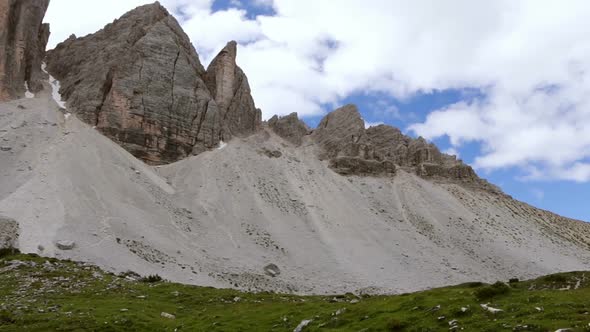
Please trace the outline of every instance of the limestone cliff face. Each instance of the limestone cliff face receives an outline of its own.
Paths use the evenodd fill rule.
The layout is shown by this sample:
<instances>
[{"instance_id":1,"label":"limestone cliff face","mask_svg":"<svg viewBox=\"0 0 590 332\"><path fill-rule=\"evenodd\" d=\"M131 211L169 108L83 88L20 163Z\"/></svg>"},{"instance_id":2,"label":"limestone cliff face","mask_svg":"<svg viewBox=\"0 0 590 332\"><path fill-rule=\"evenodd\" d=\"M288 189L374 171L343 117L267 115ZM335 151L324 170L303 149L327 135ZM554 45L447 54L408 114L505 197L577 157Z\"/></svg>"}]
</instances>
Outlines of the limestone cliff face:
<instances>
[{"instance_id":1,"label":"limestone cliff face","mask_svg":"<svg viewBox=\"0 0 590 332\"><path fill-rule=\"evenodd\" d=\"M205 82L216 102L222 115L227 130L224 133L224 139L228 140L232 135L237 136L249 135L257 130L261 123L261 111L255 107L246 75L236 63L237 49L237 45L235 41L231 41L221 50L208 67L204 77Z\"/></svg>"},{"instance_id":2,"label":"limestone cliff face","mask_svg":"<svg viewBox=\"0 0 590 332\"><path fill-rule=\"evenodd\" d=\"M323 159L328 159L345 156L354 157L360 156L366 159L374 159L369 154L371 153L367 144L368 142L365 133L364 122L356 106L354 105L347 105L333 111L324 117L320 122L317 129L313 132L312 137L322 148L319 156Z\"/></svg>"},{"instance_id":3,"label":"limestone cliff face","mask_svg":"<svg viewBox=\"0 0 590 332\"><path fill-rule=\"evenodd\" d=\"M330 167L340 174L360 174L364 175L393 174L398 167L412 171L424 177L434 177L471 182L481 182L471 167L452 156L441 153L438 148L421 137L414 139L401 133L399 129L386 125L381 125L365 129L363 120L355 105L347 105L330 113L322 119L317 129L313 132L312 137L320 148L319 154L320 158L329 160Z\"/></svg>"},{"instance_id":4,"label":"limestone cliff face","mask_svg":"<svg viewBox=\"0 0 590 332\"><path fill-rule=\"evenodd\" d=\"M284 139L297 146L301 145L303 137L310 133L310 129L303 121L299 120L297 113L294 112L286 116L281 117L275 116L268 120L268 126L278 135Z\"/></svg>"},{"instance_id":5,"label":"limestone cliff face","mask_svg":"<svg viewBox=\"0 0 590 332\"><path fill-rule=\"evenodd\" d=\"M0 0L0 101L10 100L24 96L26 84L31 92L39 92L43 87L41 81L44 76L41 70L41 63L45 54L45 49L50 32L48 24L41 24L50 0Z\"/></svg>"},{"instance_id":6,"label":"limestone cliff face","mask_svg":"<svg viewBox=\"0 0 590 332\"><path fill-rule=\"evenodd\" d=\"M71 111L139 158L151 164L170 163L190 155L200 153L234 137L244 137L256 132L261 127L261 111L255 107L246 75L236 63L237 43L230 41L213 60L206 70L201 64L197 53L178 23L158 2L136 8L94 34L79 38L72 36L47 54L48 71L61 81L61 93ZM269 128L294 145L301 145L304 136L310 135L311 142L319 144L319 158L329 160L330 167L341 174L379 175L395 173L397 168L405 168L425 177L437 177L466 181L480 181L474 171L453 156L444 155L432 144L421 138L414 139L404 135L398 129L383 125L365 129L365 123L355 105L347 105L328 114L311 134L309 128L293 114L285 117L273 117L268 122Z\"/></svg>"},{"instance_id":7,"label":"limestone cliff face","mask_svg":"<svg viewBox=\"0 0 590 332\"><path fill-rule=\"evenodd\" d=\"M158 2L136 8L94 34L80 38L72 36L47 54L48 71L61 82L61 92L70 110L76 113L84 121L94 126L104 134L118 143L137 157L151 164L159 164L173 162L192 154L197 154L218 145L220 140L227 140L234 135L251 133L260 123L260 112L255 109L245 75L235 64L235 43L232 57L224 60L223 70L206 72L200 62L196 51L176 20ZM203 78L223 83L211 93Z\"/></svg>"}]
</instances>

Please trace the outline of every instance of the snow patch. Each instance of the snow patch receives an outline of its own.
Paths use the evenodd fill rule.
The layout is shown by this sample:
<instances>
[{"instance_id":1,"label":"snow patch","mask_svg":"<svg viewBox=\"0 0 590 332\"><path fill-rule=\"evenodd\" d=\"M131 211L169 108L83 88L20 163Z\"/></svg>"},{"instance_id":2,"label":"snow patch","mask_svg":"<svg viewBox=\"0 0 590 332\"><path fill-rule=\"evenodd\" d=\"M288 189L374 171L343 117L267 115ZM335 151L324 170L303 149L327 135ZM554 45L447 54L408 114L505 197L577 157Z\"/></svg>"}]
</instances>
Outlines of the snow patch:
<instances>
[{"instance_id":1,"label":"snow patch","mask_svg":"<svg viewBox=\"0 0 590 332\"><path fill-rule=\"evenodd\" d=\"M49 75L49 84L51 85L52 89L52 96L55 101L58 105L60 107L66 109L66 105L62 98L61 94L59 92L60 86L60 82L57 80L46 71L46 64L42 63L41 69L47 74Z\"/></svg>"},{"instance_id":2,"label":"snow patch","mask_svg":"<svg viewBox=\"0 0 590 332\"><path fill-rule=\"evenodd\" d=\"M68 112L64 114L65 119L67 120L71 115L72 114Z\"/></svg>"},{"instance_id":3,"label":"snow patch","mask_svg":"<svg viewBox=\"0 0 590 332\"><path fill-rule=\"evenodd\" d=\"M29 89L28 84L27 82L24 82L25 92L25 98L30 99L35 97L35 93L34 95Z\"/></svg>"},{"instance_id":4,"label":"snow patch","mask_svg":"<svg viewBox=\"0 0 590 332\"><path fill-rule=\"evenodd\" d=\"M219 145L217 149L220 150L226 147L227 145L227 143L226 143L221 140L219 141Z\"/></svg>"}]
</instances>

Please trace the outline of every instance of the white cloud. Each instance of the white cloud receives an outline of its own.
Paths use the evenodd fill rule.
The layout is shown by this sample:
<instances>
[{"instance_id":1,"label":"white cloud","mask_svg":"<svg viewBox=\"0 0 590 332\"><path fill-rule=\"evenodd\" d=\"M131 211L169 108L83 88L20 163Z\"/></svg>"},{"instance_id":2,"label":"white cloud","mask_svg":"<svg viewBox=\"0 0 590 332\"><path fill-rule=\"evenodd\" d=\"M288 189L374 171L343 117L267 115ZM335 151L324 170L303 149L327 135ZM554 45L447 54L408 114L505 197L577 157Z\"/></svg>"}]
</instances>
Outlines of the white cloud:
<instances>
[{"instance_id":1,"label":"white cloud","mask_svg":"<svg viewBox=\"0 0 590 332\"><path fill-rule=\"evenodd\" d=\"M456 149L451 147L443 151L442 152L449 155L453 156L453 155L460 159L460 154L458 150Z\"/></svg>"},{"instance_id":2,"label":"white cloud","mask_svg":"<svg viewBox=\"0 0 590 332\"><path fill-rule=\"evenodd\" d=\"M69 0L51 0L43 22L50 23L51 32L47 47L51 49L61 42L68 38L72 33L79 37L94 33L135 7L154 2L147 0L111 0L91 1ZM204 12L210 12L210 8L213 0L161 0L160 2L172 12L176 10L177 14L181 7L185 14L190 16Z\"/></svg>"},{"instance_id":3,"label":"white cloud","mask_svg":"<svg viewBox=\"0 0 590 332\"><path fill-rule=\"evenodd\" d=\"M79 37L95 32L133 8L146 3L146 1L136 0L119 1L115 0L93 1L65 0L52 0L45 15L44 22L49 23L51 32L48 44L48 49L54 48L60 42L68 38L72 33Z\"/></svg>"},{"instance_id":4,"label":"white cloud","mask_svg":"<svg viewBox=\"0 0 590 332\"><path fill-rule=\"evenodd\" d=\"M365 121L365 128L368 128L376 126L377 126L385 123L381 122L369 122Z\"/></svg>"},{"instance_id":5,"label":"white cloud","mask_svg":"<svg viewBox=\"0 0 590 332\"><path fill-rule=\"evenodd\" d=\"M547 0L493 1L452 0L448 1L356 0L256 0L250 4L272 6L276 16L247 17L244 7L211 13L212 0L168 0L163 3L177 15L196 47L205 66L226 41L233 39L239 41L238 62L248 75L257 106L262 108L264 117L296 111L301 115L321 114L323 105L335 104L353 93L377 93L401 99L420 93L456 88L477 88L487 96L483 99L451 105L430 114L425 122L409 127L418 134L431 139L447 135L456 151L466 142L481 141L483 149L475 161L477 168L488 170L515 166L524 169L528 178L555 178L582 181L590 180L590 76L590 39L586 36L590 26L590 2L575 0L565 3ZM74 32L78 35L95 31L127 10L145 1L108 0L95 3L75 0L52 0L46 21L53 23L50 45Z\"/></svg>"}]
</instances>

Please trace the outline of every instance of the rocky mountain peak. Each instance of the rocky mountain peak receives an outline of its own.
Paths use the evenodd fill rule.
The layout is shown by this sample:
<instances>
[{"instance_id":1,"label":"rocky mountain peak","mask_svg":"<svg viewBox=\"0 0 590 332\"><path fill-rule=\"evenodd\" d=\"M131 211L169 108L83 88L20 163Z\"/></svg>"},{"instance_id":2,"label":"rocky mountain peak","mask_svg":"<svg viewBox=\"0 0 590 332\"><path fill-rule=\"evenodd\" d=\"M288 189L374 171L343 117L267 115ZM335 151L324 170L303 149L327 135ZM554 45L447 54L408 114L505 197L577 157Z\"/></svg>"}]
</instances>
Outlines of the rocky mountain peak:
<instances>
[{"instance_id":1,"label":"rocky mountain peak","mask_svg":"<svg viewBox=\"0 0 590 332\"><path fill-rule=\"evenodd\" d=\"M208 88L218 105L226 126L223 135L223 139L227 140L234 136L246 136L256 131L259 127L261 123L261 111L255 107L247 77L242 70L236 63L237 51L237 43L231 40L218 54L212 61L203 77Z\"/></svg>"},{"instance_id":2,"label":"rocky mountain peak","mask_svg":"<svg viewBox=\"0 0 590 332\"><path fill-rule=\"evenodd\" d=\"M330 167L337 172L346 175L350 174L371 175L388 174L395 173L396 169L401 168L425 177L431 177L479 184L494 190L498 189L489 185L486 181L479 179L471 167L465 164L454 156L444 154L432 143L427 142L423 137L414 138L404 135L399 129L386 125L379 125L365 129L364 121L355 105L346 105L330 113L323 118L312 136L320 148L319 154L320 158L329 160Z\"/></svg>"},{"instance_id":3,"label":"rocky mountain peak","mask_svg":"<svg viewBox=\"0 0 590 332\"><path fill-rule=\"evenodd\" d=\"M228 140L233 136L248 135L260 125L260 111L255 108L245 75L235 62L237 44L229 42L206 72L190 40L177 21L166 9L157 3L138 7L93 34L80 38L69 38L47 54L48 71L61 81L61 93L67 101L68 108L81 118L118 143L137 157L151 164L159 164L173 162L192 154L197 154L217 146L221 140Z\"/></svg>"},{"instance_id":4,"label":"rocky mountain peak","mask_svg":"<svg viewBox=\"0 0 590 332\"><path fill-rule=\"evenodd\" d=\"M236 58L237 52L237 43L234 41L230 41L218 54L212 61L208 68L205 77L205 81L216 102L222 109L227 110L231 103L234 96L235 86L238 83L236 78L237 70Z\"/></svg>"},{"instance_id":5,"label":"rocky mountain peak","mask_svg":"<svg viewBox=\"0 0 590 332\"><path fill-rule=\"evenodd\" d=\"M268 126L279 136L297 146L301 145L303 137L309 134L310 130L308 126L302 121L298 118L298 114L294 112L286 116L280 117L276 115L268 120Z\"/></svg>"},{"instance_id":6,"label":"rocky mountain peak","mask_svg":"<svg viewBox=\"0 0 590 332\"><path fill-rule=\"evenodd\" d=\"M349 104L339 108L326 115L320 122L317 129L313 132L312 136L323 149L319 156L323 159L327 159L334 158L338 156L359 156L361 148L365 145L364 121L361 116L356 105Z\"/></svg>"},{"instance_id":7,"label":"rocky mountain peak","mask_svg":"<svg viewBox=\"0 0 590 332\"><path fill-rule=\"evenodd\" d=\"M0 5L0 101L23 97L27 89L32 92L39 92L43 87L41 81L44 77L41 68L41 63L44 57L45 49L49 35L49 24L42 24L43 18L49 4L49 0L1 0Z\"/></svg>"}]
</instances>

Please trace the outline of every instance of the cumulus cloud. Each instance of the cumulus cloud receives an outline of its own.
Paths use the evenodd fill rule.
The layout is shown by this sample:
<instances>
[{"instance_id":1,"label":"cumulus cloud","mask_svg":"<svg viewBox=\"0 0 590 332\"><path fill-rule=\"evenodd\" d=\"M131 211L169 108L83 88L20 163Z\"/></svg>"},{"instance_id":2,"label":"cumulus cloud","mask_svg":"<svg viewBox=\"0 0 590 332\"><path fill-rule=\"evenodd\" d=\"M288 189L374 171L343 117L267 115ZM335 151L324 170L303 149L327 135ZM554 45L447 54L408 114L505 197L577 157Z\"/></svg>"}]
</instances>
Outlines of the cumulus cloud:
<instances>
[{"instance_id":1,"label":"cumulus cloud","mask_svg":"<svg viewBox=\"0 0 590 332\"><path fill-rule=\"evenodd\" d=\"M365 128L368 128L384 124L384 122L379 122L381 121L375 122L371 122L365 121Z\"/></svg>"},{"instance_id":2,"label":"cumulus cloud","mask_svg":"<svg viewBox=\"0 0 590 332\"><path fill-rule=\"evenodd\" d=\"M479 91L482 97L447 106L429 114L425 121L408 126L415 133L431 139L447 135L455 152L466 143L479 142L483 148L473 163L484 171L516 166L524 171L523 179L553 178L580 181L590 181L590 76L590 40L586 37L590 26L590 3L583 0L573 0L566 3L546 0L491 1L453 0L448 1L356 0L264 0L242 1L231 8L212 12L213 0L165 0L164 4L175 14L193 41L205 66L229 40L239 41L238 61L248 76L256 102L266 119L274 114L288 114L295 111L302 115L319 115L353 93L376 94L403 100L415 95L450 89L469 89ZM95 31L130 8L148 1L108 0L95 3L75 0L52 0L46 21L52 22L51 46L74 32L79 35ZM253 17L246 12L252 5L272 7L272 14ZM405 121L414 121L406 114L398 114L394 108L388 113L384 104L382 114L392 114Z\"/></svg>"}]
</instances>

